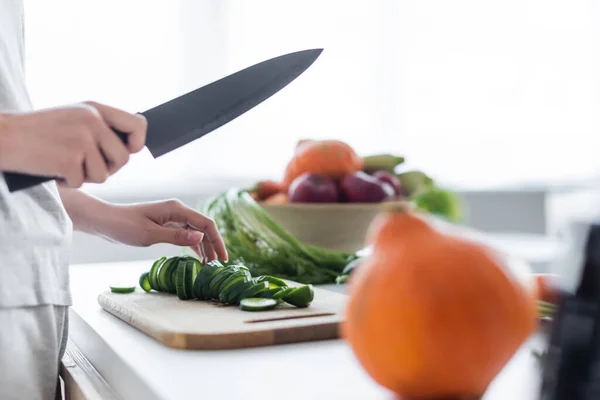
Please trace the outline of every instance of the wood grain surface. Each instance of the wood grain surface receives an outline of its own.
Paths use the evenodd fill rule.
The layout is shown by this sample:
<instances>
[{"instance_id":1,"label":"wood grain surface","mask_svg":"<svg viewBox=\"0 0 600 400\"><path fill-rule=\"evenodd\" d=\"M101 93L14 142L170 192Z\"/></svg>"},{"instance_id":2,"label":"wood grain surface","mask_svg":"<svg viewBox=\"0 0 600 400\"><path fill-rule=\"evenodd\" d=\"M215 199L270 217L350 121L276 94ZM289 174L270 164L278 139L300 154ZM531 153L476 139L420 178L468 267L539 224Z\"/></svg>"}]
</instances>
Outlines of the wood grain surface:
<instances>
[{"instance_id":1,"label":"wood grain surface","mask_svg":"<svg viewBox=\"0 0 600 400\"><path fill-rule=\"evenodd\" d=\"M120 294L107 291L99 295L98 302L103 309L167 346L171 348L213 350L255 347L338 338L347 296L342 294L316 288L313 303L307 308L298 308L282 303L272 310L256 312L243 311L234 306L225 306L216 302L192 300L183 301L171 294L155 292L146 293L138 290L132 293Z\"/></svg>"}]
</instances>

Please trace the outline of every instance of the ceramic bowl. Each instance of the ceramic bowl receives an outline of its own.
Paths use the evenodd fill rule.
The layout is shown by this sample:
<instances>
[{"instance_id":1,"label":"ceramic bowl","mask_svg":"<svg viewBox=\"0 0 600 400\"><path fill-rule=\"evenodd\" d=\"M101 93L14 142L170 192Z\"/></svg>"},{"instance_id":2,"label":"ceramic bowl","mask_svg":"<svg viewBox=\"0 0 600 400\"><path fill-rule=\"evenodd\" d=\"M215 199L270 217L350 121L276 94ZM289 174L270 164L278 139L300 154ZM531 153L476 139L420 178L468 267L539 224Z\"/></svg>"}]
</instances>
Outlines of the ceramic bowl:
<instances>
[{"instance_id":1,"label":"ceramic bowl","mask_svg":"<svg viewBox=\"0 0 600 400\"><path fill-rule=\"evenodd\" d=\"M277 223L290 232L303 243L319 246L328 249L355 252L365 247L366 232L372 220L382 208L381 203L297 203L293 204L261 204L266 211Z\"/></svg>"}]
</instances>

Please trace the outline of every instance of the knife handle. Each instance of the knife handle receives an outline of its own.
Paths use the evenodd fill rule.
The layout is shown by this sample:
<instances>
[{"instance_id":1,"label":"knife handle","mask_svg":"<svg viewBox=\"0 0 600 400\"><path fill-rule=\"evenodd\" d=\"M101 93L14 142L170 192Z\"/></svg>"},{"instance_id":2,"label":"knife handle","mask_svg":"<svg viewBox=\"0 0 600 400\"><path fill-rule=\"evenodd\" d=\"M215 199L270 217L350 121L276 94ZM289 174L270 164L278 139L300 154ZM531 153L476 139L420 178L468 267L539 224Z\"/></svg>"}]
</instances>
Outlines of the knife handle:
<instances>
[{"instance_id":1,"label":"knife handle","mask_svg":"<svg viewBox=\"0 0 600 400\"><path fill-rule=\"evenodd\" d=\"M8 188L10 193L17 191L29 188L43 183L48 181L61 179L60 177L56 177L35 175L20 173L9 172L5 172L4 177ZM121 140L126 145L128 138L127 134L114 129L113 130L115 133Z\"/></svg>"}]
</instances>

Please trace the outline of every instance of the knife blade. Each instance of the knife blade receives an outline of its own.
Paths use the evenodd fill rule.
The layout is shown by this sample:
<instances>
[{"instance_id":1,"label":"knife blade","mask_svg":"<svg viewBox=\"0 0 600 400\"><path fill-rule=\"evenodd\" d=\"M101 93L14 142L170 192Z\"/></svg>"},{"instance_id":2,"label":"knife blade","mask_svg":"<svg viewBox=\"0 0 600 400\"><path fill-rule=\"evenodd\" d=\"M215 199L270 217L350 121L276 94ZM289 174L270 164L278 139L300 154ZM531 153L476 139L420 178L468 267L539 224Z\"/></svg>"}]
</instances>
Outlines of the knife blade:
<instances>
[{"instance_id":1,"label":"knife blade","mask_svg":"<svg viewBox=\"0 0 600 400\"><path fill-rule=\"evenodd\" d=\"M248 111L269 98L301 75L321 55L322 49L311 49L291 53L276 57L251 66L141 113L147 120L146 146L154 158L161 156L206 135ZM31 187L44 182L61 178L8 172L3 174L9 190L13 192ZM115 131L123 142L127 143L127 133Z\"/></svg>"}]
</instances>

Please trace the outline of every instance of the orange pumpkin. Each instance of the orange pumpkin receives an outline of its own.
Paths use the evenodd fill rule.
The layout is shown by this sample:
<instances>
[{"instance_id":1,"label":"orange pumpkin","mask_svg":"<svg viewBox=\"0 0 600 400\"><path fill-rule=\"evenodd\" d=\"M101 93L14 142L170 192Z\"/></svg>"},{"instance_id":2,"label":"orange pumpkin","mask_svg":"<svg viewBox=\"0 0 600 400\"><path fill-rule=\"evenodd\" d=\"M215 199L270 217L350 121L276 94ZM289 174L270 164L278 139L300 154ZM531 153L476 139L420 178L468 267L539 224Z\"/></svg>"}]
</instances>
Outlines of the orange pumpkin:
<instances>
[{"instance_id":1,"label":"orange pumpkin","mask_svg":"<svg viewBox=\"0 0 600 400\"><path fill-rule=\"evenodd\" d=\"M358 156L354 150L347 144L343 142L335 140L301 140L296 148L294 154L286 168L283 182L287 188L296 178L305 173L313 173L320 174L333 179L338 179L348 173L353 173L361 170L364 164L362 157Z\"/></svg>"},{"instance_id":2,"label":"orange pumpkin","mask_svg":"<svg viewBox=\"0 0 600 400\"><path fill-rule=\"evenodd\" d=\"M404 206L396 205L374 218L367 235L367 243L372 245L372 253L353 274L352 285L349 289L350 296L342 331L358 360L375 381L405 398L475 398L482 396L491 382L536 327L536 306L533 292L511 275L509 268L486 246L461 236L438 230L423 217Z\"/></svg>"}]
</instances>

